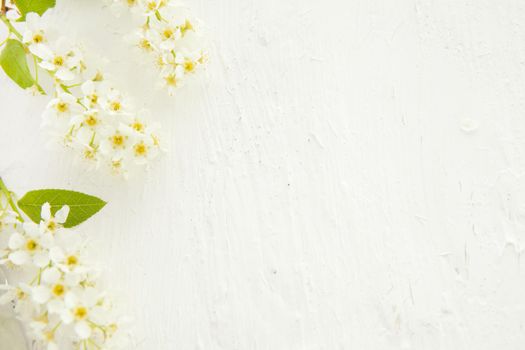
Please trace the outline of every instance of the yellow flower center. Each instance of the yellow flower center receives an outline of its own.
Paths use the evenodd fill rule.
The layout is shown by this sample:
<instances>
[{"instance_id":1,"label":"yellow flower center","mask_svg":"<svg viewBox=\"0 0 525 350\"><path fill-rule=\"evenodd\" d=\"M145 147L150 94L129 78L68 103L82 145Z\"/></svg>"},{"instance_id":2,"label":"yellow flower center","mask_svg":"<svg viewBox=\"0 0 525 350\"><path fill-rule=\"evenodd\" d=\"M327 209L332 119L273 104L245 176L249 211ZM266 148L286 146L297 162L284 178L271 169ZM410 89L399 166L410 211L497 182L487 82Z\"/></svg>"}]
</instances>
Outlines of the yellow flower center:
<instances>
[{"instance_id":1,"label":"yellow flower center","mask_svg":"<svg viewBox=\"0 0 525 350\"><path fill-rule=\"evenodd\" d=\"M44 40L44 38L42 34L40 33L36 33L33 37L32 39L34 43L39 44L37 43L42 43Z\"/></svg>"},{"instance_id":2,"label":"yellow flower center","mask_svg":"<svg viewBox=\"0 0 525 350\"><path fill-rule=\"evenodd\" d=\"M149 40L145 39L142 39L139 43L139 47L144 50L146 51L150 51L152 48L152 46Z\"/></svg>"},{"instance_id":3,"label":"yellow flower center","mask_svg":"<svg viewBox=\"0 0 525 350\"><path fill-rule=\"evenodd\" d=\"M55 333L52 329L52 331L49 331L44 333L44 337L47 342L50 342L54 341L55 337Z\"/></svg>"},{"instance_id":4,"label":"yellow flower center","mask_svg":"<svg viewBox=\"0 0 525 350\"><path fill-rule=\"evenodd\" d=\"M69 105L65 102L61 101L56 104L56 108L58 112L63 113L67 112L69 109Z\"/></svg>"},{"instance_id":5,"label":"yellow flower center","mask_svg":"<svg viewBox=\"0 0 525 350\"><path fill-rule=\"evenodd\" d=\"M88 313L86 308L81 306L76 308L75 309L73 313L75 317L77 320L81 320L85 318L86 318L87 314Z\"/></svg>"},{"instance_id":6,"label":"yellow flower center","mask_svg":"<svg viewBox=\"0 0 525 350\"><path fill-rule=\"evenodd\" d=\"M149 1L147 4L147 6L148 10L152 11L156 9L157 8L157 4L156 1Z\"/></svg>"},{"instance_id":7,"label":"yellow flower center","mask_svg":"<svg viewBox=\"0 0 525 350\"><path fill-rule=\"evenodd\" d=\"M119 134L116 134L111 137L111 141L113 145L113 147L123 147L125 142L125 138L123 135Z\"/></svg>"},{"instance_id":8,"label":"yellow flower center","mask_svg":"<svg viewBox=\"0 0 525 350\"><path fill-rule=\"evenodd\" d=\"M47 223L47 229L50 231L54 231L57 227L57 225L55 221L51 220Z\"/></svg>"},{"instance_id":9,"label":"yellow flower center","mask_svg":"<svg viewBox=\"0 0 525 350\"><path fill-rule=\"evenodd\" d=\"M138 156L144 156L146 155L148 150L147 151L147 147L142 141L134 146L135 155Z\"/></svg>"},{"instance_id":10,"label":"yellow flower center","mask_svg":"<svg viewBox=\"0 0 525 350\"><path fill-rule=\"evenodd\" d=\"M144 124L138 121L136 121L132 124L132 128L137 131L139 132L143 132L145 127Z\"/></svg>"},{"instance_id":11,"label":"yellow flower center","mask_svg":"<svg viewBox=\"0 0 525 350\"><path fill-rule=\"evenodd\" d=\"M96 104L98 101L98 96L97 94L93 94L89 96L88 97L88 98L92 105Z\"/></svg>"},{"instance_id":12,"label":"yellow flower center","mask_svg":"<svg viewBox=\"0 0 525 350\"><path fill-rule=\"evenodd\" d=\"M88 160L93 160L95 158L96 154L96 150L93 149L89 147L85 149L84 154L84 158Z\"/></svg>"},{"instance_id":13,"label":"yellow flower center","mask_svg":"<svg viewBox=\"0 0 525 350\"><path fill-rule=\"evenodd\" d=\"M117 112L121 110L122 106L120 102L118 101L112 101L110 104L110 109L115 112Z\"/></svg>"},{"instance_id":14,"label":"yellow flower center","mask_svg":"<svg viewBox=\"0 0 525 350\"><path fill-rule=\"evenodd\" d=\"M36 241L32 240L28 240L26 243L26 249L30 251L35 251L38 247L38 243Z\"/></svg>"},{"instance_id":15,"label":"yellow flower center","mask_svg":"<svg viewBox=\"0 0 525 350\"><path fill-rule=\"evenodd\" d=\"M76 266L78 263L78 258L76 256L72 255L67 258L67 265L70 266Z\"/></svg>"},{"instance_id":16,"label":"yellow flower center","mask_svg":"<svg viewBox=\"0 0 525 350\"><path fill-rule=\"evenodd\" d=\"M122 164L121 160L113 160L111 163L112 168L116 171L117 171L121 168Z\"/></svg>"},{"instance_id":17,"label":"yellow flower center","mask_svg":"<svg viewBox=\"0 0 525 350\"><path fill-rule=\"evenodd\" d=\"M16 296L18 300L22 300L26 298L27 294L21 289L19 287L16 291Z\"/></svg>"},{"instance_id":18,"label":"yellow flower center","mask_svg":"<svg viewBox=\"0 0 525 350\"><path fill-rule=\"evenodd\" d=\"M98 121L94 114L89 114L91 115L87 115L85 119L85 123L89 126L93 127L97 125Z\"/></svg>"},{"instance_id":19,"label":"yellow flower center","mask_svg":"<svg viewBox=\"0 0 525 350\"><path fill-rule=\"evenodd\" d=\"M170 28L166 28L162 33L163 36L166 40L172 38L172 37L174 33L174 31Z\"/></svg>"},{"instance_id":20,"label":"yellow flower center","mask_svg":"<svg viewBox=\"0 0 525 350\"><path fill-rule=\"evenodd\" d=\"M196 66L194 62L190 60L186 60L184 64L184 68L186 72L193 72Z\"/></svg>"},{"instance_id":21,"label":"yellow flower center","mask_svg":"<svg viewBox=\"0 0 525 350\"><path fill-rule=\"evenodd\" d=\"M137 4L137 0L127 0L128 7L129 6L131 7L134 6Z\"/></svg>"},{"instance_id":22,"label":"yellow flower center","mask_svg":"<svg viewBox=\"0 0 525 350\"><path fill-rule=\"evenodd\" d=\"M62 296L65 292L65 287L62 285L60 284L58 284L54 286L52 290L53 294L58 297Z\"/></svg>"},{"instance_id":23,"label":"yellow flower center","mask_svg":"<svg viewBox=\"0 0 525 350\"><path fill-rule=\"evenodd\" d=\"M60 56L56 56L53 60L53 64L57 66L62 66L64 63L64 58Z\"/></svg>"},{"instance_id":24,"label":"yellow flower center","mask_svg":"<svg viewBox=\"0 0 525 350\"><path fill-rule=\"evenodd\" d=\"M176 86L177 84L177 79L175 75L176 74L169 74L169 75L165 77L166 84L169 86Z\"/></svg>"}]
</instances>

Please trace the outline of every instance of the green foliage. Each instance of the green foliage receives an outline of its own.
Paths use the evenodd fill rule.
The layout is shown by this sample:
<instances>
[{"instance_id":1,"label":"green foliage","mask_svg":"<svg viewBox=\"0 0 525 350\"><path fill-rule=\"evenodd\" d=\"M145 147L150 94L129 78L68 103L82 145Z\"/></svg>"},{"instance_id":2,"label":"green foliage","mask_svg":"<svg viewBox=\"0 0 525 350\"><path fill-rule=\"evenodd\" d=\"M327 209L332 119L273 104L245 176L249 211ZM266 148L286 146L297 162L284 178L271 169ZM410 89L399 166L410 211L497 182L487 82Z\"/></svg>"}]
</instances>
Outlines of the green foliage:
<instances>
[{"instance_id":1,"label":"green foliage","mask_svg":"<svg viewBox=\"0 0 525 350\"><path fill-rule=\"evenodd\" d=\"M56 5L56 0L15 0L15 3L22 15L22 21L28 13L33 12L37 13L41 15L51 8Z\"/></svg>"},{"instance_id":2,"label":"green foliage","mask_svg":"<svg viewBox=\"0 0 525 350\"><path fill-rule=\"evenodd\" d=\"M6 42L5 46L0 55L0 65L6 74L17 84L24 89L31 87L35 84L35 82L32 76L27 63L26 54L23 44L19 41L14 39L10 39Z\"/></svg>"},{"instance_id":3,"label":"green foliage","mask_svg":"<svg viewBox=\"0 0 525 350\"><path fill-rule=\"evenodd\" d=\"M41 208L44 203L48 202L51 206L51 213L54 214L66 204L70 207L69 215L64 225L67 228L76 226L83 222L92 216L105 206L106 202L96 197L73 191L54 189L45 189L27 192L18 202L19 207L34 223L39 223L41 219Z\"/></svg>"}]
</instances>

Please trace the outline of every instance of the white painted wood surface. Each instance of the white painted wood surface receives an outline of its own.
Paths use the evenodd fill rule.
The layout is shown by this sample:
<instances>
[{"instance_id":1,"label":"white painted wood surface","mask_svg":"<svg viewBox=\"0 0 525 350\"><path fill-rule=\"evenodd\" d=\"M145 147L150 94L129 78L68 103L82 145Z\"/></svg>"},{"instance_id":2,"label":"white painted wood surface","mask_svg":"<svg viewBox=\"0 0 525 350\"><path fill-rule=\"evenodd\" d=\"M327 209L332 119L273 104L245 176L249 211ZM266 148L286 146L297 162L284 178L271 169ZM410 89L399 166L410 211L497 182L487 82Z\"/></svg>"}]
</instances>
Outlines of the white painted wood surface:
<instances>
[{"instance_id":1,"label":"white painted wood surface","mask_svg":"<svg viewBox=\"0 0 525 350\"><path fill-rule=\"evenodd\" d=\"M110 202L103 212L83 227L108 270L108 283L126 299L129 313L137 317L137 350L204 349L330 349L522 349L525 344L525 263L520 257L525 245L525 2L516 0L290 0L286 1L196 0L188 3L208 25L212 42L211 61L206 73L172 99L153 89L149 71L135 67L119 32L125 31L97 1L77 0L59 5L65 28L114 61L109 66L117 82L129 89L136 102L149 106L163 123L170 151L146 178L124 182L106 180L73 167L66 153L46 150L38 119L47 99L28 96L1 75L0 173L17 193L40 187L70 188L98 195Z\"/></svg>"}]
</instances>

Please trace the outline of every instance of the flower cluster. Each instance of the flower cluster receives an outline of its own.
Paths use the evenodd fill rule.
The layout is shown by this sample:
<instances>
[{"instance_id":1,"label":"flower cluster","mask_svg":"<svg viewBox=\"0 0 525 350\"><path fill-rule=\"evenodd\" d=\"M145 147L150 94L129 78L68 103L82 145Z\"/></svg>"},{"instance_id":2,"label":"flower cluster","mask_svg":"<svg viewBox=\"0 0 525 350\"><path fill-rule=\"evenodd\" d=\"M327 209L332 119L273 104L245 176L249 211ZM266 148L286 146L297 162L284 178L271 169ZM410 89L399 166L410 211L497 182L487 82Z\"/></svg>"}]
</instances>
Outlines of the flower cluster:
<instances>
[{"instance_id":1,"label":"flower cluster","mask_svg":"<svg viewBox=\"0 0 525 350\"><path fill-rule=\"evenodd\" d=\"M190 18L185 7L178 4L173 0L110 0L115 7L129 7L134 14L139 18L139 27L132 37L133 44L149 56L158 69L160 74L159 85L166 88L170 95L183 84L186 77L194 73L206 60L206 54L200 49L195 47L199 42L196 30L197 22Z\"/></svg>"},{"instance_id":2,"label":"flower cluster","mask_svg":"<svg viewBox=\"0 0 525 350\"><path fill-rule=\"evenodd\" d=\"M130 170L147 166L151 160L157 157L161 149L158 133L158 125L148 122L147 112L135 110L125 95L109 83L100 71L91 69L87 64L80 47L72 45L64 37L55 37L45 24L51 10L41 17L35 13L28 13L21 35L21 40L38 63L38 67L50 73L53 79L54 98L49 102L43 116L43 126L61 143L77 151L77 155L95 168L109 169L111 172L127 176Z\"/></svg>"},{"instance_id":3,"label":"flower cluster","mask_svg":"<svg viewBox=\"0 0 525 350\"><path fill-rule=\"evenodd\" d=\"M86 261L84 245L78 233L63 227L68 215L69 207L64 206L52 216L50 206L47 202L41 208L41 223L20 222L20 216L0 204L0 266L7 268L15 268L29 278L23 283L12 286L1 286L5 290L0 295L0 304L14 303L15 312L24 325L29 336L44 349L50 350L67 349L122 349L128 342L128 334L122 328L123 319L116 314L114 305L99 285L96 270Z\"/></svg>"}]
</instances>

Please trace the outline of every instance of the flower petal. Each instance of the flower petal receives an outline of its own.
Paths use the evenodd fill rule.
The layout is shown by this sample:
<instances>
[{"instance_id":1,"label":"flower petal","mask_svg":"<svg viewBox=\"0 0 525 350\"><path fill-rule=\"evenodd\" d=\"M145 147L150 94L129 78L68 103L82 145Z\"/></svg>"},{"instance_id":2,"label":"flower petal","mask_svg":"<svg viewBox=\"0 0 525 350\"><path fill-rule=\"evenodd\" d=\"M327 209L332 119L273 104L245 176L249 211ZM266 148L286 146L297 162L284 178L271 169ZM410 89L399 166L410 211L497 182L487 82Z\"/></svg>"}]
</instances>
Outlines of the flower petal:
<instances>
[{"instance_id":1,"label":"flower petal","mask_svg":"<svg viewBox=\"0 0 525 350\"><path fill-rule=\"evenodd\" d=\"M87 322L83 321L82 321L75 323L75 332L76 332L80 339L86 339L90 337L91 333L91 329Z\"/></svg>"},{"instance_id":2,"label":"flower petal","mask_svg":"<svg viewBox=\"0 0 525 350\"><path fill-rule=\"evenodd\" d=\"M68 205L64 205L61 209L56 212L55 217L56 221L61 224L65 223L69 214L70 210L70 208Z\"/></svg>"},{"instance_id":3,"label":"flower petal","mask_svg":"<svg viewBox=\"0 0 525 350\"><path fill-rule=\"evenodd\" d=\"M56 268L54 267L52 268L46 269L42 274L42 281L49 285L56 284L59 279L60 279L61 275L60 271Z\"/></svg>"},{"instance_id":4,"label":"flower petal","mask_svg":"<svg viewBox=\"0 0 525 350\"><path fill-rule=\"evenodd\" d=\"M41 210L41 218L46 221L50 219L51 217L51 215L50 204L47 202L43 204Z\"/></svg>"},{"instance_id":5,"label":"flower petal","mask_svg":"<svg viewBox=\"0 0 525 350\"><path fill-rule=\"evenodd\" d=\"M45 303L50 299L51 295L51 291L47 287L43 286L37 286L32 289L32 295L33 299L36 303L41 304Z\"/></svg>"},{"instance_id":6,"label":"flower petal","mask_svg":"<svg viewBox=\"0 0 525 350\"><path fill-rule=\"evenodd\" d=\"M11 253L8 257L11 262L16 265L20 266L26 264L29 260L30 257L28 253L24 251L16 251Z\"/></svg>"}]
</instances>

